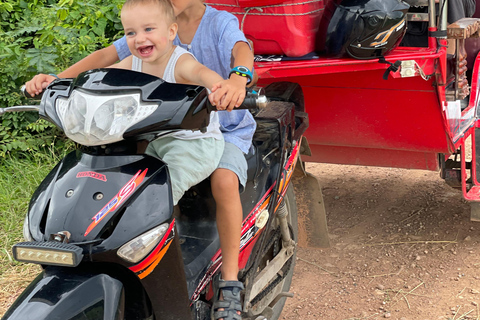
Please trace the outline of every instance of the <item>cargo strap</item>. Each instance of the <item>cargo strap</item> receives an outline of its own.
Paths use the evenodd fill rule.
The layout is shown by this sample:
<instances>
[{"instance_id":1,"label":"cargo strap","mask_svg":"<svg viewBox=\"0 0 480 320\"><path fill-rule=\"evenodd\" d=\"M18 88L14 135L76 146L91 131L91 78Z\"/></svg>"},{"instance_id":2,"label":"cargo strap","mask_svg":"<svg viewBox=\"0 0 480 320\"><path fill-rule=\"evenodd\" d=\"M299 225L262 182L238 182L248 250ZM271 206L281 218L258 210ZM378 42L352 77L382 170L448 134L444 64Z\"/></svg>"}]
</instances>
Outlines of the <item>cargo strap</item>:
<instances>
[{"instance_id":1,"label":"cargo strap","mask_svg":"<svg viewBox=\"0 0 480 320\"><path fill-rule=\"evenodd\" d=\"M390 72L397 72L401 64L401 62L402 61L398 60L394 63L387 61L383 56L379 58L379 63L384 63L389 65L383 76L384 81L385 80L388 80L388 76Z\"/></svg>"}]
</instances>

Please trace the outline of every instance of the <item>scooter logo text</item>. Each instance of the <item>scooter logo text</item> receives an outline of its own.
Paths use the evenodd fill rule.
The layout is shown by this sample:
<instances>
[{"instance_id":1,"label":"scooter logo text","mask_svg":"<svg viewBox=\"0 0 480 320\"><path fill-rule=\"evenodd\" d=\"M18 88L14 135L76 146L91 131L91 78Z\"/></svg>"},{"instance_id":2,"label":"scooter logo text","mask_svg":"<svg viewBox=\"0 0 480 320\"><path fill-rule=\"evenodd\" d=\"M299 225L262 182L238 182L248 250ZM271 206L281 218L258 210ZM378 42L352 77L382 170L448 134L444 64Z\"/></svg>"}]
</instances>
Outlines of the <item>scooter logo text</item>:
<instances>
[{"instance_id":1,"label":"scooter logo text","mask_svg":"<svg viewBox=\"0 0 480 320\"><path fill-rule=\"evenodd\" d=\"M121 189L96 215L92 217L93 222L90 224L85 233L84 236L87 236L98 224L107 214L113 211L122 203L133 193L137 186L139 186L143 180L148 170L149 169L145 169L142 173L140 169L131 180Z\"/></svg>"},{"instance_id":2,"label":"scooter logo text","mask_svg":"<svg viewBox=\"0 0 480 320\"><path fill-rule=\"evenodd\" d=\"M86 172L81 172L77 173L76 178L80 178L87 177L96 179L102 181L106 182L107 180L106 176L102 174L91 171L84 171Z\"/></svg>"}]
</instances>

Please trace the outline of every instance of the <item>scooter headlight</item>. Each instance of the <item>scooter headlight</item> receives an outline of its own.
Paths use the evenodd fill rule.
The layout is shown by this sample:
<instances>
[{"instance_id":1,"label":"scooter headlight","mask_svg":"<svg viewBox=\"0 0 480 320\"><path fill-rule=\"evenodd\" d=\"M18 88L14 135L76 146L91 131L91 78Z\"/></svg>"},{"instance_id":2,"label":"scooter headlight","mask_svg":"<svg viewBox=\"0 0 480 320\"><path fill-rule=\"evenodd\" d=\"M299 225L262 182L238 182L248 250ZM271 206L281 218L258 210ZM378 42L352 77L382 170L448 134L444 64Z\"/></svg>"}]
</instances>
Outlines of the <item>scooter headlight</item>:
<instances>
[{"instance_id":1,"label":"scooter headlight","mask_svg":"<svg viewBox=\"0 0 480 320\"><path fill-rule=\"evenodd\" d=\"M150 253L158 244L161 240L165 234L169 227L169 223L165 223L139 236L122 246L117 252L118 256L119 256L123 259L133 263L137 263Z\"/></svg>"},{"instance_id":2,"label":"scooter headlight","mask_svg":"<svg viewBox=\"0 0 480 320\"><path fill-rule=\"evenodd\" d=\"M141 102L139 93L134 94L116 95L101 95L83 92L78 90L73 92L68 99L64 98L58 98L56 102L56 109L63 126L64 131L67 136L74 141L82 145L90 146L103 145L121 141L124 133L128 128L143 120L153 113L158 108L158 103L149 103Z\"/></svg>"}]
</instances>

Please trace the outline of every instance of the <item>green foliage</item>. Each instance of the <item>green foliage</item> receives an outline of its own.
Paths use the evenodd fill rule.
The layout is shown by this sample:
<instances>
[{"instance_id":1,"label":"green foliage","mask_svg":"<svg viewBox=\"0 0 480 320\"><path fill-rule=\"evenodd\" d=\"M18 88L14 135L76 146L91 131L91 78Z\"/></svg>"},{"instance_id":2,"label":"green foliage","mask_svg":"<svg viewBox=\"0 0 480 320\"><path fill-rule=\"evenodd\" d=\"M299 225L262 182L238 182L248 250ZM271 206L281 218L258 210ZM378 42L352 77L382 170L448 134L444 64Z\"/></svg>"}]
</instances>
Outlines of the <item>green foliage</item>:
<instances>
[{"instance_id":1,"label":"green foliage","mask_svg":"<svg viewBox=\"0 0 480 320\"><path fill-rule=\"evenodd\" d=\"M111 44L113 40L123 35L119 17L119 13L124 0L86 0L82 1L66 0L0 0L0 107L32 104L19 94L19 88L37 73L58 73L96 50ZM38 116L26 112L25 114L7 114L0 118L0 159L7 155L30 150L38 151L55 141L62 147L62 134L51 125L42 121L37 122Z\"/></svg>"}]
</instances>

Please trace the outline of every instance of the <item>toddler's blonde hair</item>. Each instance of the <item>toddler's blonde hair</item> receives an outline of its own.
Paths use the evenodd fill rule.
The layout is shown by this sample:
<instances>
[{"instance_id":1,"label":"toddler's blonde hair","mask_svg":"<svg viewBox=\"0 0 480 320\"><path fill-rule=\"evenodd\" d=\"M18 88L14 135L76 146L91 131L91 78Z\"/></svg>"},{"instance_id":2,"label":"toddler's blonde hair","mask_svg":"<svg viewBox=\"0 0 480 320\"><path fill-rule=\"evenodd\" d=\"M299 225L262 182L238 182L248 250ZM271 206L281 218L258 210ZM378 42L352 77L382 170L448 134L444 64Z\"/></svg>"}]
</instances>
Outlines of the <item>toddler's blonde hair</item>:
<instances>
[{"instance_id":1,"label":"toddler's blonde hair","mask_svg":"<svg viewBox=\"0 0 480 320\"><path fill-rule=\"evenodd\" d=\"M137 5L146 4L150 4L159 5L161 8L167 19L172 23L176 21L176 18L172 4L170 0L126 0L122 8L122 10L125 8L131 7Z\"/></svg>"}]
</instances>

